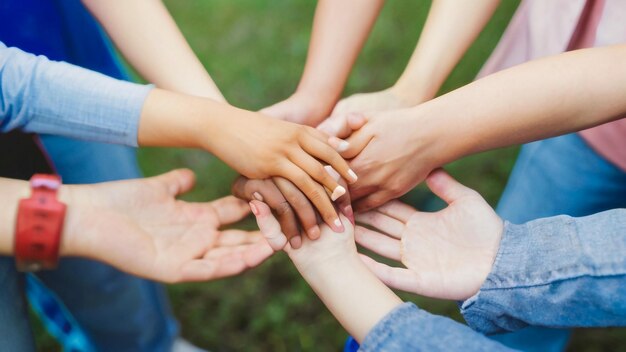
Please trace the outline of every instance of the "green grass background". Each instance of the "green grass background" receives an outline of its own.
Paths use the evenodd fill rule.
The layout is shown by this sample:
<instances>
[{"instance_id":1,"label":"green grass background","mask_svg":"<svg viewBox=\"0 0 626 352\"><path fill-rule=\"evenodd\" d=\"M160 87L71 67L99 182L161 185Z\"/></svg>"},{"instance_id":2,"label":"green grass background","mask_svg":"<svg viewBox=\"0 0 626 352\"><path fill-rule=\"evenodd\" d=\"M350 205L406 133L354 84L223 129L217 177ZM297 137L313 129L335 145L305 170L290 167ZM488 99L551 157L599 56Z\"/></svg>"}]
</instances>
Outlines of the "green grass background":
<instances>
[{"instance_id":1,"label":"green grass background","mask_svg":"<svg viewBox=\"0 0 626 352\"><path fill-rule=\"evenodd\" d=\"M285 254L278 254L260 267L234 278L213 282L168 286L174 311L181 323L182 335L196 345L216 351L339 351L347 335L294 269ZM305 60L315 2L300 0L277 0L271 1L241 0L185 1L165 0L166 4L193 48L229 101L240 107L256 110L287 97L297 85ZM403 70L418 38L430 5L429 1L392 0L387 2L370 38L353 71L344 94L378 90L390 86ZM203 201L227 195L235 173L214 157L200 151L190 150L151 148L138 151L141 166L147 177L178 167L189 167L197 173L197 187L185 199ZM447 169L462 182L479 191L492 205L496 204L516 156L517 148L507 148L469 157L449 165ZM487 27L446 82L441 92L449 91L470 82L494 47L518 4L518 0L505 0ZM576 331L570 350L583 351L626 350L626 332L622 329L588 329ZM413 301L428 311L461 319L455 303L437 301L402 293L404 299ZM415 206L431 208L441 205L421 186L403 198ZM40 350L57 350L55 343L37 326Z\"/></svg>"}]
</instances>

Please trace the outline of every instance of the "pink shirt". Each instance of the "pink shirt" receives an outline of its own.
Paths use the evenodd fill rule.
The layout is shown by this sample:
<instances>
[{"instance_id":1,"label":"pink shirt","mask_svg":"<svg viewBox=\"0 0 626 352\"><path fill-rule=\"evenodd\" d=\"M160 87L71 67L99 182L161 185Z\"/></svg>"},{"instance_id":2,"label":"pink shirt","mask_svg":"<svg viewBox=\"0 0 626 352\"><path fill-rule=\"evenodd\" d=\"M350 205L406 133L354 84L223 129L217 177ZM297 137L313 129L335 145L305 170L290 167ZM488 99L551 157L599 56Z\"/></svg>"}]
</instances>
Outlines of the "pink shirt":
<instances>
[{"instance_id":1,"label":"pink shirt","mask_svg":"<svg viewBox=\"0 0 626 352\"><path fill-rule=\"evenodd\" d=\"M482 69L478 76L481 77L524 62L556 54L569 50L626 43L626 0L524 0L520 5L498 45ZM626 118L578 132L594 150L622 170L626 171Z\"/></svg>"}]
</instances>

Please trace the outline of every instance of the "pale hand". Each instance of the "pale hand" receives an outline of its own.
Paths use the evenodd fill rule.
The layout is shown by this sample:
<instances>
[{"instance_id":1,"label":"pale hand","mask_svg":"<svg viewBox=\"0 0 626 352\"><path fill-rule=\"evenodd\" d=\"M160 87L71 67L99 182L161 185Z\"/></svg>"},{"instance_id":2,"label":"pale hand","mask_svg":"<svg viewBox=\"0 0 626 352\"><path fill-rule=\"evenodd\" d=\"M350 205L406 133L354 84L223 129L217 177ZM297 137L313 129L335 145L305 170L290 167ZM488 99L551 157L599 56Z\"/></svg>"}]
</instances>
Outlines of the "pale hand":
<instances>
[{"instance_id":1,"label":"pale hand","mask_svg":"<svg viewBox=\"0 0 626 352\"><path fill-rule=\"evenodd\" d=\"M314 240L304 237L302 245L299 249L295 249L287 242L287 238L281 230L281 226L277 219L273 216L271 210L268 205L263 202L254 200L250 202L250 207L256 218L258 226L270 245L275 250L285 250L294 264L303 275L308 272L314 270L316 266L323 265L329 265L357 255L356 245L354 239L354 228L351 222L341 214L341 219L345 229L343 232L335 232L329 227L325 225L320 226L321 234L319 238Z\"/></svg>"},{"instance_id":2,"label":"pale hand","mask_svg":"<svg viewBox=\"0 0 626 352\"><path fill-rule=\"evenodd\" d=\"M203 281L235 275L264 261L273 252L259 232L249 232L237 230L218 230L221 226L233 223L245 217L249 212L247 204L233 197L228 197L207 203L192 203L179 200L175 197L190 190L194 184L194 174L189 170L175 170L159 176L143 179L112 182L83 186L65 186L69 201L62 250L62 255L86 257L104 262L130 274L164 282Z\"/></svg>"},{"instance_id":3,"label":"pale hand","mask_svg":"<svg viewBox=\"0 0 626 352\"><path fill-rule=\"evenodd\" d=\"M359 244L383 256L401 262L406 268L388 266L363 255L362 259L378 277L390 287L427 296L441 299L464 300L476 294L490 272L498 250L503 228L503 222L481 196L476 192L460 184L442 170L435 170L426 180L430 189L448 203L448 207L438 212L432 213L420 212L398 201L393 201L372 211L357 215L357 221L377 229L377 232L357 225L355 237Z\"/></svg>"},{"instance_id":4,"label":"pale hand","mask_svg":"<svg viewBox=\"0 0 626 352\"><path fill-rule=\"evenodd\" d=\"M351 197L355 211L360 212L369 210L379 206L406 193L418 184L435 168L443 164L442 158L445 154L437 143L438 137L433 133L429 133L428 121L417 117L412 109L386 111L367 114L365 125L353 133L348 140L348 148L341 152L342 156L350 160L350 166L359 176L359 180L350 186ZM348 120L356 118L350 116Z\"/></svg>"},{"instance_id":5,"label":"pale hand","mask_svg":"<svg viewBox=\"0 0 626 352\"><path fill-rule=\"evenodd\" d=\"M330 109L326 109L319 101L306 94L296 92L288 98L263 109L259 111L266 115L282 120L296 123L315 127L328 116Z\"/></svg>"},{"instance_id":6,"label":"pale hand","mask_svg":"<svg viewBox=\"0 0 626 352\"><path fill-rule=\"evenodd\" d=\"M415 105L396 92L393 87L391 88L376 92L354 94L339 101L333 110L332 115L339 115L358 112L358 113L362 113L400 109L409 107Z\"/></svg>"}]
</instances>

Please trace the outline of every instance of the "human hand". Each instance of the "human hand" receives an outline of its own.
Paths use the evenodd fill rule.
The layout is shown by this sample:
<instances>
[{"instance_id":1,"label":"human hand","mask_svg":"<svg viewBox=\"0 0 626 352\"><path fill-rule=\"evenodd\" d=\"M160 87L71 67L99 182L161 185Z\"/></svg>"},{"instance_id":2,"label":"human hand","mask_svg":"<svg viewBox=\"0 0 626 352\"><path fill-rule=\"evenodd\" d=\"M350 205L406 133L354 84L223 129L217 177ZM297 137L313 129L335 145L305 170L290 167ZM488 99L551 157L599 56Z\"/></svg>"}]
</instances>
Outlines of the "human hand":
<instances>
[{"instance_id":1,"label":"human hand","mask_svg":"<svg viewBox=\"0 0 626 352\"><path fill-rule=\"evenodd\" d=\"M347 140L348 144L346 149L341 153L344 158L350 159L350 165L360 176L357 182L350 186L350 192L355 211L359 212L366 211L381 205L406 193L420 182L435 168L444 164L448 155L444 142L431 126L432 119L421 118L412 108L407 109L373 113L368 114L365 125L353 133Z\"/></svg>"},{"instance_id":2,"label":"human hand","mask_svg":"<svg viewBox=\"0 0 626 352\"><path fill-rule=\"evenodd\" d=\"M331 115L341 115L358 112L362 113L400 109L410 107L418 103L414 101L411 101L401 94L393 87L384 90L375 92L354 94L339 101L334 108Z\"/></svg>"},{"instance_id":3,"label":"human hand","mask_svg":"<svg viewBox=\"0 0 626 352\"><path fill-rule=\"evenodd\" d=\"M320 237L320 229L318 225L318 215L315 209L301 191L286 179L278 177L262 180L251 180L241 175L232 186L233 195L246 201L259 200L267 203L276 215L283 233L287 236L292 248L300 248L302 241L300 232L305 231L310 240L314 240ZM349 193L337 199L337 205L340 211L352 221L354 220ZM342 186L347 188L346 184L332 168L326 165L326 169Z\"/></svg>"},{"instance_id":4,"label":"human hand","mask_svg":"<svg viewBox=\"0 0 626 352\"><path fill-rule=\"evenodd\" d=\"M357 221L377 229L371 230L361 226L356 227L356 240L360 245L388 258L402 262L407 268L390 267L363 255L362 258L376 276L390 287L431 297L443 299L464 300L476 294L491 270L498 250L503 230L503 222L481 196L475 191L460 184L444 171L439 169L430 174L425 181L432 191L448 203L448 207L438 212L432 213L420 212L398 201L393 201L369 212L357 215Z\"/></svg>"},{"instance_id":5,"label":"human hand","mask_svg":"<svg viewBox=\"0 0 626 352\"><path fill-rule=\"evenodd\" d=\"M328 137L321 132L310 127L273 119L257 113L243 112L237 117L225 121L218 136L207 143L212 145L207 150L215 150L215 154L243 175L252 179L264 179L272 177L281 177L290 181L299 188L319 211L324 221L336 230L341 231L341 224L331 202L346 193L346 189L324 170L322 161L328 164L350 183L356 181L357 176L349 167L347 163L328 143ZM324 187L328 190L329 198Z\"/></svg>"},{"instance_id":6,"label":"human hand","mask_svg":"<svg viewBox=\"0 0 626 352\"><path fill-rule=\"evenodd\" d=\"M165 282L205 281L234 275L259 264L272 254L272 250L267 244L260 233L235 230L218 230L221 226L231 224L245 217L249 212L247 204L233 197L228 197L207 203L191 203L178 200L175 197L190 190L194 184L194 174L189 170L176 170L151 178L103 183L93 185L63 186L64 198L68 205L61 255L86 257L101 261L134 275Z\"/></svg>"},{"instance_id":7,"label":"human hand","mask_svg":"<svg viewBox=\"0 0 626 352\"><path fill-rule=\"evenodd\" d=\"M315 127L325 118L327 117L331 109L328 108L315 97L305 93L296 92L286 99L260 110L260 113L282 120L296 123Z\"/></svg>"},{"instance_id":8,"label":"human hand","mask_svg":"<svg viewBox=\"0 0 626 352\"><path fill-rule=\"evenodd\" d=\"M256 218L258 226L270 245L275 250L279 250L284 249L300 272L304 275L320 265L331 266L335 261L357 256L356 245L354 239L354 228L351 222L344 216L340 215L345 229L342 233L335 232L326 225L322 225L320 238L314 241L304 237L302 247L296 250L287 243L287 239L281 229L281 225L272 214L271 209L263 202L256 200L250 201L250 207Z\"/></svg>"}]
</instances>

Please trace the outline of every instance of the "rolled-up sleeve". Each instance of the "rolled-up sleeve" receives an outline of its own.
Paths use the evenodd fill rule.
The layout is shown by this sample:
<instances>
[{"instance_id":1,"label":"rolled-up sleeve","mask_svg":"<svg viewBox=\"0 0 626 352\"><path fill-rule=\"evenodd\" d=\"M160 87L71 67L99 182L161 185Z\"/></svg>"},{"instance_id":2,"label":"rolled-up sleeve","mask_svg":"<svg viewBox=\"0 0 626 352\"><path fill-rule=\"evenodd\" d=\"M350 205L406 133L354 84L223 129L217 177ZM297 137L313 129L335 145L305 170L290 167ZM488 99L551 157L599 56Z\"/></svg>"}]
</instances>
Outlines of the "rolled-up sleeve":
<instances>
[{"instance_id":1,"label":"rolled-up sleeve","mask_svg":"<svg viewBox=\"0 0 626 352\"><path fill-rule=\"evenodd\" d=\"M461 311L469 326L485 334L490 334L517 330L529 326L560 327L587 327L626 326L626 209L616 209L581 218L562 216L536 220L522 225L506 223L498 254L491 272L477 294L463 303Z\"/></svg>"},{"instance_id":2,"label":"rolled-up sleeve","mask_svg":"<svg viewBox=\"0 0 626 352\"><path fill-rule=\"evenodd\" d=\"M137 146L137 137L140 114L146 98L152 87L119 80L63 62L50 61L46 57L33 55L16 48L9 48L0 42L0 132L6 132L18 129L27 132L57 135L85 140Z\"/></svg>"}]
</instances>

